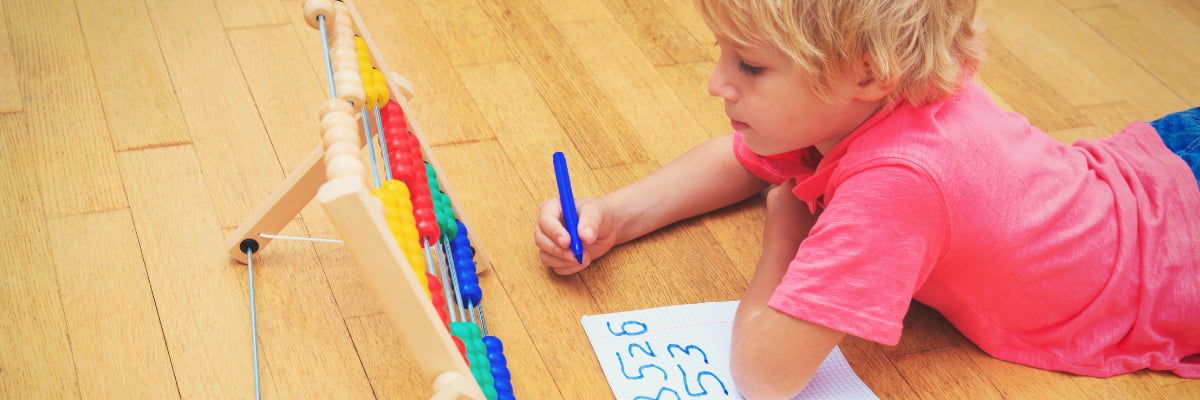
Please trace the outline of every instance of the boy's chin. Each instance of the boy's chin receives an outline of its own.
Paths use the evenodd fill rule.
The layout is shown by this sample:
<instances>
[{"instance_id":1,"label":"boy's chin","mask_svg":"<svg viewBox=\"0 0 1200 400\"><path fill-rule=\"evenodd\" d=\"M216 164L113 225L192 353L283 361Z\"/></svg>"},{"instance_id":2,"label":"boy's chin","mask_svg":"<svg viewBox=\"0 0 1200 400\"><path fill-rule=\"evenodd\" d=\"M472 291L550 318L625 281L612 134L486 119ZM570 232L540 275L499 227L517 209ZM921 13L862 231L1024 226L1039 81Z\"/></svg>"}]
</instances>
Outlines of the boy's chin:
<instances>
[{"instance_id":1,"label":"boy's chin","mask_svg":"<svg viewBox=\"0 0 1200 400\"><path fill-rule=\"evenodd\" d=\"M778 146L773 146L769 144L758 143L751 138L747 138L746 131L742 131L744 140L743 141L746 147L756 154L760 156L769 158L786 155L795 151L795 150L784 149Z\"/></svg>"}]
</instances>

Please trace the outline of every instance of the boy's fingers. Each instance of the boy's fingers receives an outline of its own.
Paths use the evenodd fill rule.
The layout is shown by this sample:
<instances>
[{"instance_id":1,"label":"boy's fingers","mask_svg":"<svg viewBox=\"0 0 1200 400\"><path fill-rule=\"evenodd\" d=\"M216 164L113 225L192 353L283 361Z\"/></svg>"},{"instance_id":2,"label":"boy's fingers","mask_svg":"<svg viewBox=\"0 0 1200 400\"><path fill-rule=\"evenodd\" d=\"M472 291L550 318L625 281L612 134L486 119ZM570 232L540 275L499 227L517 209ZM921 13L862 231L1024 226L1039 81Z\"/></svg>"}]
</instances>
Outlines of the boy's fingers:
<instances>
[{"instance_id":1,"label":"boy's fingers","mask_svg":"<svg viewBox=\"0 0 1200 400\"><path fill-rule=\"evenodd\" d=\"M547 266L557 274L562 275L569 275L583 269L586 265L581 265L576 262L572 256L567 259L562 258L557 252L549 252L541 251L539 255L543 264Z\"/></svg>"},{"instance_id":2,"label":"boy's fingers","mask_svg":"<svg viewBox=\"0 0 1200 400\"><path fill-rule=\"evenodd\" d=\"M535 244L540 250L550 252L560 252L569 247L569 238L566 245L562 239L566 234L564 231L553 239L540 229L535 231Z\"/></svg>"},{"instance_id":3,"label":"boy's fingers","mask_svg":"<svg viewBox=\"0 0 1200 400\"><path fill-rule=\"evenodd\" d=\"M567 234L566 230L561 221L561 211L556 202L547 200L540 208L537 223L538 233L546 236L555 242L560 242L560 238Z\"/></svg>"},{"instance_id":4,"label":"boy's fingers","mask_svg":"<svg viewBox=\"0 0 1200 400\"><path fill-rule=\"evenodd\" d=\"M571 275L583 270L585 266L577 264L573 266L566 267L560 268L552 268L551 270L557 274L562 276Z\"/></svg>"}]
</instances>

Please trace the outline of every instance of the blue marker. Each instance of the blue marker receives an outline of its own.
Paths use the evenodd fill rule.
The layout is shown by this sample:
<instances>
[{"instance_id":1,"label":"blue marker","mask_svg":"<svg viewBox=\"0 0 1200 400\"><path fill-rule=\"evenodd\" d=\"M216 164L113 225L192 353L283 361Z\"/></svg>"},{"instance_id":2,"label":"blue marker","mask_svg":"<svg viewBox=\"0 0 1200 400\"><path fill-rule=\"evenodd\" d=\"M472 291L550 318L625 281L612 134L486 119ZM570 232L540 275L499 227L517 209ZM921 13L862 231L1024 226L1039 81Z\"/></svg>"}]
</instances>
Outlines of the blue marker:
<instances>
[{"instance_id":1,"label":"blue marker","mask_svg":"<svg viewBox=\"0 0 1200 400\"><path fill-rule=\"evenodd\" d=\"M562 152L554 152L553 159L558 189L560 197L560 202L563 213L564 223L570 237L570 247L577 261L582 265L583 255L583 250L581 241L578 234L578 217L565 156Z\"/></svg>"}]
</instances>

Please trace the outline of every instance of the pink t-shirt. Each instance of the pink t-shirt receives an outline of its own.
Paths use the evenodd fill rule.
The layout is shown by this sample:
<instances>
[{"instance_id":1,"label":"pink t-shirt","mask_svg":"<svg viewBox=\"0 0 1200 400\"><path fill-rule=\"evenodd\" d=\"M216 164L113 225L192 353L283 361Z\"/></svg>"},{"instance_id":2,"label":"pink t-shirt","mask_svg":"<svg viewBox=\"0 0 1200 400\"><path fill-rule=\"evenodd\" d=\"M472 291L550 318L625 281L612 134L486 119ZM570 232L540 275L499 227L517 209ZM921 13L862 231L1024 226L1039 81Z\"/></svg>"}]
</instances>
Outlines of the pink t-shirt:
<instances>
[{"instance_id":1,"label":"pink t-shirt","mask_svg":"<svg viewBox=\"0 0 1200 400\"><path fill-rule=\"evenodd\" d=\"M1041 368L1104 377L1143 369L1170 370L1183 377L1200 378L1200 361L1180 361L1200 349L1200 189L1186 164L1167 149L1151 126L1137 121L1109 139L1077 141L1073 146L1062 145L1034 127L1021 115L1002 111L978 85L969 85L945 102L919 107L901 101L881 110L823 156L811 148L769 157L755 155L735 133L735 153L747 169L773 184L796 179L795 195L821 214L768 304L783 313L890 346L899 342L904 314L913 298L936 309L983 350L998 358Z\"/></svg>"}]
</instances>

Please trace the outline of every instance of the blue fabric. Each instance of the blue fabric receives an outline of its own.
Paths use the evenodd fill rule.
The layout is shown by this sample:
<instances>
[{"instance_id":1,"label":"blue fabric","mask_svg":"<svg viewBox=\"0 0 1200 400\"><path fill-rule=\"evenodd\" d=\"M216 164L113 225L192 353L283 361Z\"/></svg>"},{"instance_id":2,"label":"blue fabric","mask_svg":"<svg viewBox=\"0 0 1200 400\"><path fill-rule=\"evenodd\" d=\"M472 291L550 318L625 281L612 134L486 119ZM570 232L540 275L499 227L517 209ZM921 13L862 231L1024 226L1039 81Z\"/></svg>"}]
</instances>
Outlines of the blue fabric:
<instances>
[{"instance_id":1,"label":"blue fabric","mask_svg":"<svg viewBox=\"0 0 1200 400\"><path fill-rule=\"evenodd\" d=\"M1200 106L1191 109L1167 115L1150 123L1156 130L1168 148L1187 163L1200 183Z\"/></svg>"}]
</instances>

